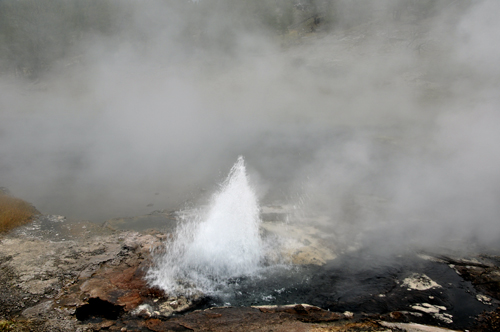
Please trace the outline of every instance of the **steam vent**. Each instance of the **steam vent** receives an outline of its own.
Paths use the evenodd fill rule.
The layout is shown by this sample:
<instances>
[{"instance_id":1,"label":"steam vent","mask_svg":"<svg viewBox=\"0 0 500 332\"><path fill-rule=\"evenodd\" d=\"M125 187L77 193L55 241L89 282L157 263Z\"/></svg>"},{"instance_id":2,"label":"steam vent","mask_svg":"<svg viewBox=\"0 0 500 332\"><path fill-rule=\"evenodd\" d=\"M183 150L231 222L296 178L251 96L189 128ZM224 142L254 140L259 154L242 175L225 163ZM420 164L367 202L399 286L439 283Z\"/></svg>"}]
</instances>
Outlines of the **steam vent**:
<instances>
[{"instance_id":1,"label":"steam vent","mask_svg":"<svg viewBox=\"0 0 500 332\"><path fill-rule=\"evenodd\" d=\"M393 332L500 331L500 129L500 91L499 1L413 0L171 0L136 1L18 0L0 2L0 332L7 331L218 331L389 331Z\"/></svg>"}]
</instances>

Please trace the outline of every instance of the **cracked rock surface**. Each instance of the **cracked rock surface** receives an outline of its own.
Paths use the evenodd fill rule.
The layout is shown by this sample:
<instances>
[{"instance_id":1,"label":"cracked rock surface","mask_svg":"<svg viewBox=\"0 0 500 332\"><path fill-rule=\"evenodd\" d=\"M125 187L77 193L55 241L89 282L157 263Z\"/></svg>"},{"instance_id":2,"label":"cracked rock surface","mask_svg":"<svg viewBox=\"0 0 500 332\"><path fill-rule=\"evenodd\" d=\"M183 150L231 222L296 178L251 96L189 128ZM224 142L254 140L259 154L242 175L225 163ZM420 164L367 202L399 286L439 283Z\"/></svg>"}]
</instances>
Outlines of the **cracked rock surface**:
<instances>
[{"instance_id":1,"label":"cracked rock surface","mask_svg":"<svg viewBox=\"0 0 500 332\"><path fill-rule=\"evenodd\" d=\"M3 295L0 299L0 319L4 320L17 319L29 321L30 326L37 325L35 330L46 331L60 331L83 330L91 328L78 319L78 310L85 312L85 307L96 300L101 307L103 303L122 312L134 309L142 302L141 296L148 295L147 286L142 277L144 269L142 264L149 256L151 248L160 244L162 235L144 234L129 231L119 232L112 232L95 225L77 222L58 225L54 223L64 223L64 218L44 216L30 225L23 227L0 239L0 291ZM106 313L89 311L85 319L94 315L106 317Z\"/></svg>"}]
</instances>

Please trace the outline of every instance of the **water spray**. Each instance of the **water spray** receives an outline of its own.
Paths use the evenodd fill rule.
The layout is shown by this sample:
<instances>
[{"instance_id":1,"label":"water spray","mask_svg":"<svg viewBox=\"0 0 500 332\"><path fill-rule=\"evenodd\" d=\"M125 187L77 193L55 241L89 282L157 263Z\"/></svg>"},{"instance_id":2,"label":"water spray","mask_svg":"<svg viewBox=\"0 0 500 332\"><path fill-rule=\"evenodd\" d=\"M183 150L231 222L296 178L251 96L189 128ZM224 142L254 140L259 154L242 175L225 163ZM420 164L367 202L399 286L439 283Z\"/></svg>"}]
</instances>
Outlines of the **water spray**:
<instances>
[{"instance_id":1,"label":"water spray","mask_svg":"<svg viewBox=\"0 0 500 332\"><path fill-rule=\"evenodd\" d=\"M178 294L191 295L199 293L212 294L216 292L230 279L242 276L248 276L256 273L260 266L263 254L262 243L259 233L259 228L261 221L259 215L259 205L255 192L249 183L243 157L240 156L231 169L228 176L217 191L212 197L208 208L201 211L179 226L173 240L165 244L165 252L156 258L156 264L148 271L147 278L151 285L161 288L170 294Z\"/></svg>"}]
</instances>

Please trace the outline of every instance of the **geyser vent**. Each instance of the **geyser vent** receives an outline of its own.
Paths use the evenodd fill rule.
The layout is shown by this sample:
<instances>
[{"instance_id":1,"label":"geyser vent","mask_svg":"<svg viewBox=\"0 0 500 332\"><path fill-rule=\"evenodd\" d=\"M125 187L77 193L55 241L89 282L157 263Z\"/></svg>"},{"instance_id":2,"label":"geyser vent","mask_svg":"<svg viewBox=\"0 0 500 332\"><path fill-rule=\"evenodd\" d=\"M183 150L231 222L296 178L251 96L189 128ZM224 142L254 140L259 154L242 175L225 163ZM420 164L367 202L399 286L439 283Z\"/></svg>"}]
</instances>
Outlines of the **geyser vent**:
<instances>
[{"instance_id":1,"label":"geyser vent","mask_svg":"<svg viewBox=\"0 0 500 332\"><path fill-rule=\"evenodd\" d=\"M166 243L165 252L156 258L156 264L148 272L147 277L151 285L163 289L170 294L192 295L201 293L206 294L213 294L222 290L229 279L241 276L253 275L259 268L262 256L262 247L259 231L260 222L258 201L255 193L249 184L243 157L240 156L230 171L228 176L219 189L212 197L209 207L179 226L173 241Z\"/></svg>"}]
</instances>

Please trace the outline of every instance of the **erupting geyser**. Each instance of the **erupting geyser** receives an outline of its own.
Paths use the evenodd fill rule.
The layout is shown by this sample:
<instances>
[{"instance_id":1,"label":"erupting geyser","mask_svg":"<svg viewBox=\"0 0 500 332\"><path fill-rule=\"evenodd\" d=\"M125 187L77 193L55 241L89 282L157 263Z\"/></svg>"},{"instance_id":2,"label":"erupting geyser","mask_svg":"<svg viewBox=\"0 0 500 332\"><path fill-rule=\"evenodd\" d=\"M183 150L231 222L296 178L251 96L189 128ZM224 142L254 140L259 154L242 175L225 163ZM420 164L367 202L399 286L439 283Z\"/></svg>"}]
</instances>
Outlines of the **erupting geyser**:
<instances>
[{"instance_id":1,"label":"erupting geyser","mask_svg":"<svg viewBox=\"0 0 500 332\"><path fill-rule=\"evenodd\" d=\"M157 257L155 266L149 270L147 277L151 285L159 287L171 294L190 294L199 292L210 294L215 292L224 285L227 280L234 277L252 275L259 267L263 251L259 234L260 219L258 202L255 193L249 184L244 163L244 159L240 156L219 190L213 196L207 210L199 213L190 220L179 226L174 240L166 244L165 253Z\"/></svg>"}]
</instances>

